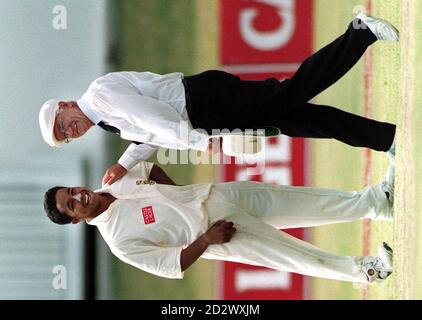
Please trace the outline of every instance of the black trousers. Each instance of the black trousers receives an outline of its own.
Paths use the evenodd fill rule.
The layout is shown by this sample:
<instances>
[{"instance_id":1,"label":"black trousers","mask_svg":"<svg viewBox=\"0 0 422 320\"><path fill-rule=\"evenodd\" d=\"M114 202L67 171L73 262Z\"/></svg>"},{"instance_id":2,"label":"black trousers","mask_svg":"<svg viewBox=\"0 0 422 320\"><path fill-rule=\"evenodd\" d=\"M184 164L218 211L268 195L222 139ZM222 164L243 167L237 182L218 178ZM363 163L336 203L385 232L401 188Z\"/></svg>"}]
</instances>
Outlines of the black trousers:
<instances>
[{"instance_id":1,"label":"black trousers","mask_svg":"<svg viewBox=\"0 0 422 320\"><path fill-rule=\"evenodd\" d=\"M282 81L272 78L261 81L245 81L234 75L221 71L213 70L186 77L183 82L185 86L187 97L187 108L190 120L195 128L201 128L211 133L213 129L244 129L263 128L271 126L279 128L282 134L294 137L319 138L332 138L357 147L366 147L380 151L388 151L393 141L396 129L395 125L376 121L352 114L333 107L308 103L313 98L336 82L356 64L367 48L377 40L373 33L368 29L354 29L352 22L345 33L334 41L317 52L304 61L292 78Z\"/></svg>"}]
</instances>

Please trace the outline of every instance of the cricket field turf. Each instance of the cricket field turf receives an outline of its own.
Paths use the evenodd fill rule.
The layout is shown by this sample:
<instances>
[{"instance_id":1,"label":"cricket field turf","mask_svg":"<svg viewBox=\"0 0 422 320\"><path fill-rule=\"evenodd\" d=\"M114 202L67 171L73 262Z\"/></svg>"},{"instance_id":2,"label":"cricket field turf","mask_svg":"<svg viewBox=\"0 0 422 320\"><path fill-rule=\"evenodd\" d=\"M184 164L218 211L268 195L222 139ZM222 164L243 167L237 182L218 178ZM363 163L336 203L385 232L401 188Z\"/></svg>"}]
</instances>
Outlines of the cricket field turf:
<instances>
[{"instance_id":1,"label":"cricket field turf","mask_svg":"<svg viewBox=\"0 0 422 320\"><path fill-rule=\"evenodd\" d=\"M371 15L386 19L392 23L400 30L401 38L400 43L378 42L372 46L372 63L367 64L364 60L339 82L316 99L316 103L332 104L348 111L363 115L367 112L376 119L397 124L397 158L395 201L395 218L393 222L373 222L365 230L363 222L313 228L311 242L327 250L341 254L359 255L363 254L365 245L369 245L369 254L375 255L382 241L389 243L394 250L394 273L387 281L371 285L363 288L352 284L318 279L312 281L310 297L317 299L416 299L422 298L421 285L421 276L417 271L421 263L421 236L418 230L420 226L421 205L419 200L420 188L416 183L417 177L421 175L421 150L417 135L421 133L416 124L421 122L421 93L416 90L421 83L416 76L421 68L418 61L422 54L422 45L417 40L421 35L420 19L422 12L422 0L409 0L335 1L336 5L332 6L333 0L317 0L315 16L315 48L319 48L344 30L347 24L354 16L353 7L371 2ZM338 188L346 190L360 190L366 182L373 184L379 183L386 173L389 162L385 154L371 151L369 158L365 150L353 148L331 141L317 141L312 143L313 153L312 171L313 175L312 184L323 187ZM365 90L365 74L370 77L366 79L368 85Z\"/></svg>"}]
</instances>

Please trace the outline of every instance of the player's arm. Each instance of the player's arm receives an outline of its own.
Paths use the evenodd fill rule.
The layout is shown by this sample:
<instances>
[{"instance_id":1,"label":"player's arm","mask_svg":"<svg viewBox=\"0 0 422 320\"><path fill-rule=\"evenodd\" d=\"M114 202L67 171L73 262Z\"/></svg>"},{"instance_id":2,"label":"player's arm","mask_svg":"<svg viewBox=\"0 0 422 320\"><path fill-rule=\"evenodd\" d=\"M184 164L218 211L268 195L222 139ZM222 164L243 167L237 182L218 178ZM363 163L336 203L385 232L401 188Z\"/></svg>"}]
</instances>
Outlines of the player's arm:
<instances>
[{"instance_id":1,"label":"player's arm","mask_svg":"<svg viewBox=\"0 0 422 320\"><path fill-rule=\"evenodd\" d=\"M209 245L225 243L230 241L232 237L236 230L233 226L233 222L228 222L224 220L219 220L212 226L202 235L196 240L181 252L181 256L180 260L182 272L191 266L205 251Z\"/></svg>"},{"instance_id":2,"label":"player's arm","mask_svg":"<svg viewBox=\"0 0 422 320\"><path fill-rule=\"evenodd\" d=\"M160 184L175 185L177 185L165 172L162 168L154 164L150 173L149 178L149 179L154 181Z\"/></svg>"}]
</instances>

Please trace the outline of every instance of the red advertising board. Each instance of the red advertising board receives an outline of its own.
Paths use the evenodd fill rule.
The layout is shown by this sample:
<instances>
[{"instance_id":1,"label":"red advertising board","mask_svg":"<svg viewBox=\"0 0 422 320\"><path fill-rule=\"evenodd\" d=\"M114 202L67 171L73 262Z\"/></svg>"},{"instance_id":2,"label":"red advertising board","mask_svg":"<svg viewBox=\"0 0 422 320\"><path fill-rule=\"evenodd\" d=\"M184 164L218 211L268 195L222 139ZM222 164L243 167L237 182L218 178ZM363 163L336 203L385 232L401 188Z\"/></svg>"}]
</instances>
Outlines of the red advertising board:
<instances>
[{"instance_id":1,"label":"red advertising board","mask_svg":"<svg viewBox=\"0 0 422 320\"><path fill-rule=\"evenodd\" d=\"M241 64L278 63L299 62L308 56L312 49L312 0L221 0L220 12L221 22L221 63L226 65Z\"/></svg>"},{"instance_id":2,"label":"red advertising board","mask_svg":"<svg viewBox=\"0 0 422 320\"><path fill-rule=\"evenodd\" d=\"M290 77L302 61L312 53L312 10L313 0L220 0L221 33L220 38L220 61L226 71L234 73L246 80L257 80L273 77L280 79ZM220 299L304 299L306 283L303 276L286 272L235 263L223 262L219 264L220 292ZM257 161L265 161L265 169L256 174L250 172L257 164L237 164L234 160L222 166L221 181L251 180L288 185L303 186L306 181L306 146L303 139L294 139L282 135L266 139L265 148L265 159L257 159ZM282 230L302 240L305 236L303 229Z\"/></svg>"},{"instance_id":3,"label":"red advertising board","mask_svg":"<svg viewBox=\"0 0 422 320\"><path fill-rule=\"evenodd\" d=\"M220 294L221 298L234 300L239 299L263 299L267 300L276 299L303 299L305 290L305 281L303 276L295 274L235 263L224 262L220 264L220 280L224 282L221 286ZM265 149L265 169L262 174L256 175L247 174L246 170L249 168L255 168L255 164L247 165L243 165L235 164L234 160L230 161L230 164L225 165L222 174L222 180L226 181L247 180L260 181L285 185L304 185L305 173L304 167L305 165L305 147L303 139L294 139L284 136L280 136L267 139ZM303 229L290 229L283 231L303 240L305 236Z\"/></svg>"}]
</instances>

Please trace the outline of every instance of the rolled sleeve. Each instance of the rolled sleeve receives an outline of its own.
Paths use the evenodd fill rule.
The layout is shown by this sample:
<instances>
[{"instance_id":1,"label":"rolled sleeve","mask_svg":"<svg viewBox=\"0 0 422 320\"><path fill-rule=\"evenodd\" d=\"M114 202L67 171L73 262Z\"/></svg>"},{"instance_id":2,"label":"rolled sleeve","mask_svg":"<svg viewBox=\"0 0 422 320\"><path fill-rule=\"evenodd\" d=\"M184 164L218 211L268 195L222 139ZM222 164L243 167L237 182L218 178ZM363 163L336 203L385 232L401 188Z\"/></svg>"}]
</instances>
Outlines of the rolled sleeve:
<instances>
[{"instance_id":1,"label":"rolled sleeve","mask_svg":"<svg viewBox=\"0 0 422 320\"><path fill-rule=\"evenodd\" d=\"M137 268L149 273L166 278L181 279L185 276L183 271L182 273L180 259L183 248L182 246L178 247L170 247L166 248L158 247L132 246L131 247L119 252L118 257L125 262Z\"/></svg>"},{"instance_id":2,"label":"rolled sleeve","mask_svg":"<svg viewBox=\"0 0 422 320\"><path fill-rule=\"evenodd\" d=\"M119 164L123 166L126 170L130 170L132 168L141 161L144 161L151 157L154 152L158 149L158 147L145 144L141 144L137 145L133 143L129 145L129 146L123 154L118 161Z\"/></svg>"}]
</instances>

